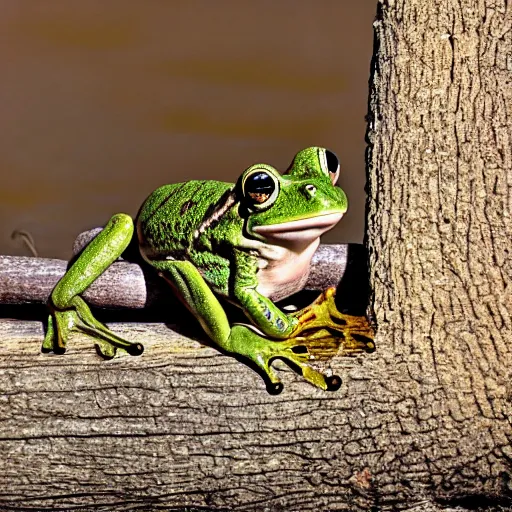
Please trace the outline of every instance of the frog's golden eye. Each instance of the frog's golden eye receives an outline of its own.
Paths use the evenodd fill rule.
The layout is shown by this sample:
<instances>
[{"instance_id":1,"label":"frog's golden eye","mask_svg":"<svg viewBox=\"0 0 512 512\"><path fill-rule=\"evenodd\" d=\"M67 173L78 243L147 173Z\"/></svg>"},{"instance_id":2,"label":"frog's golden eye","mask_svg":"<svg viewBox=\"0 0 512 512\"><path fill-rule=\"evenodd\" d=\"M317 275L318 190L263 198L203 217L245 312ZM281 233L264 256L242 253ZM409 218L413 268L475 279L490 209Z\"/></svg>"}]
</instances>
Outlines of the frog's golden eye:
<instances>
[{"instance_id":1,"label":"frog's golden eye","mask_svg":"<svg viewBox=\"0 0 512 512\"><path fill-rule=\"evenodd\" d=\"M242 183L242 189L244 197L251 208L258 210L266 209L271 206L277 197L279 190L279 183L277 179L272 173L265 169L261 168L254 168L246 174Z\"/></svg>"},{"instance_id":2,"label":"frog's golden eye","mask_svg":"<svg viewBox=\"0 0 512 512\"><path fill-rule=\"evenodd\" d=\"M325 148L324 153L324 158L322 158L322 166L324 170L329 176L333 185L335 185L338 179L340 170L340 164L336 154Z\"/></svg>"}]
</instances>

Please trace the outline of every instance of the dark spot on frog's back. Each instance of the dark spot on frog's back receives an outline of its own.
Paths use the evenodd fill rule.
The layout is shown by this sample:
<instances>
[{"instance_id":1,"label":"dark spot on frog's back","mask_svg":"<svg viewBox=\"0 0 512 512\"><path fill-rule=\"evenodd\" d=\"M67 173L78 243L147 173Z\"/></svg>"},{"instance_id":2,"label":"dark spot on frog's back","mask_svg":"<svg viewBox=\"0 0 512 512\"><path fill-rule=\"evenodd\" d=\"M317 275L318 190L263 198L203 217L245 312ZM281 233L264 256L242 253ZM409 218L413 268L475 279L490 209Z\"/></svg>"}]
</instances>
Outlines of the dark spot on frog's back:
<instances>
[{"instance_id":1,"label":"dark spot on frog's back","mask_svg":"<svg viewBox=\"0 0 512 512\"><path fill-rule=\"evenodd\" d=\"M183 215L191 208L197 204L196 202L192 200L187 200L182 206L180 210L180 214Z\"/></svg>"}]
</instances>

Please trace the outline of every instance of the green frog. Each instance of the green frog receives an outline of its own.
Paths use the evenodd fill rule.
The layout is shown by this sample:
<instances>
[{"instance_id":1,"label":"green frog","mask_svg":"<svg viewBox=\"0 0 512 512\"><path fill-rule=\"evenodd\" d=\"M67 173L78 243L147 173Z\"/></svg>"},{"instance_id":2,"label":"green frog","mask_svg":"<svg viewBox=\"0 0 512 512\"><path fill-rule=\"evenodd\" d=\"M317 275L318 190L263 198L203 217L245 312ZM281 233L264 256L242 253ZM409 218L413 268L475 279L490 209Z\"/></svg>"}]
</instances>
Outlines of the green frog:
<instances>
[{"instance_id":1,"label":"green frog","mask_svg":"<svg viewBox=\"0 0 512 512\"><path fill-rule=\"evenodd\" d=\"M291 313L278 308L275 302L301 290L307 280L311 259L319 244L320 236L335 225L347 210L347 196L336 184L340 170L338 158L332 151L318 147L310 147L299 152L283 176L271 165L257 163L245 170L235 184L217 181L193 181L162 186L153 192L141 207L135 221L127 214L114 215L104 229L88 244L55 287L49 300L50 315L42 351L64 353L66 341L72 331L78 331L94 338L101 354L108 359L120 349L132 355L141 355L143 345L122 339L97 320L80 295L123 253L135 236L142 256L172 288L184 304L197 319L209 338L224 352L245 358L258 368L266 379L268 392L276 394L282 391L283 385L270 364L277 357L291 363L307 381L325 390L337 390L342 380L336 375L327 376L310 366L311 355L306 342L307 334L323 328L333 329L345 338L355 331L365 338L365 349L373 348L371 329L365 318L339 314L334 304L334 289L327 290L311 307ZM231 324L222 304L227 301L241 308L251 324Z\"/></svg>"}]
</instances>

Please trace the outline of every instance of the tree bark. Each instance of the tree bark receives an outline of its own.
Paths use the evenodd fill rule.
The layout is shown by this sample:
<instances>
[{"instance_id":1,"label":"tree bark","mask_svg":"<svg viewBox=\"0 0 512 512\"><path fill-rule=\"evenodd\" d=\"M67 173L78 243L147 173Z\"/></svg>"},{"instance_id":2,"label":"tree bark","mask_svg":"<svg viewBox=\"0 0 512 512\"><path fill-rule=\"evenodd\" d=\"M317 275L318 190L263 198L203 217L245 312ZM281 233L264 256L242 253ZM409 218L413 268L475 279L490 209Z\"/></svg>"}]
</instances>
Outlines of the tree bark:
<instances>
[{"instance_id":1,"label":"tree bark","mask_svg":"<svg viewBox=\"0 0 512 512\"><path fill-rule=\"evenodd\" d=\"M122 336L147 345L142 357L123 357L106 362L97 357L86 338L76 338L64 357L38 354L43 334L40 322L0 321L1 422L0 509L5 510L251 510L320 510L375 511L505 510L512 504L511 302L510 215L512 184L512 56L512 7L500 0L390 0L379 3L371 84L368 168L369 193L367 241L370 253L373 306L377 323L376 352L362 357L333 359L331 367L345 379L340 392L330 394L312 388L291 372L282 371L286 390L276 398L267 394L258 375L240 363L194 340L205 338L183 318L180 327L134 323L112 325Z\"/></svg>"},{"instance_id":2,"label":"tree bark","mask_svg":"<svg viewBox=\"0 0 512 512\"><path fill-rule=\"evenodd\" d=\"M407 502L422 493L441 504L475 506L510 505L512 496L511 357L512 269L510 254L512 228L510 220L512 193L512 5L502 0L400 0L380 2L376 31L377 46L371 88L368 240L378 335L379 357L372 362L371 382L372 394L357 406L369 417L367 428L373 447L359 462L370 467L376 490L386 502Z\"/></svg>"}]
</instances>

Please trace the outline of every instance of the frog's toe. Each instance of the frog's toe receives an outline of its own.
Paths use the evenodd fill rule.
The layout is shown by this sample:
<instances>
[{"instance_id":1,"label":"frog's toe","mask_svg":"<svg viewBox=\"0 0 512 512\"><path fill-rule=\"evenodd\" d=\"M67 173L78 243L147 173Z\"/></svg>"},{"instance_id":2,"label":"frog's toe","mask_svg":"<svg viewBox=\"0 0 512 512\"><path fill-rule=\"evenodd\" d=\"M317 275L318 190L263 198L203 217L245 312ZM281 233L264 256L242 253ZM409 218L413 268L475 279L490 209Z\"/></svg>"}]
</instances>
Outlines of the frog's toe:
<instances>
[{"instance_id":1,"label":"frog's toe","mask_svg":"<svg viewBox=\"0 0 512 512\"><path fill-rule=\"evenodd\" d=\"M356 332L352 332L348 331L345 336L344 346L343 349L346 354L351 353L362 353L360 352L372 353L376 350L376 346L374 341L372 332L366 332L363 334Z\"/></svg>"},{"instance_id":2,"label":"frog's toe","mask_svg":"<svg viewBox=\"0 0 512 512\"><path fill-rule=\"evenodd\" d=\"M376 348L375 343L372 338L369 337L364 335L359 334L355 333L357 334L352 334L351 337L356 340L357 343L361 345L363 351L367 353L372 353L374 352Z\"/></svg>"},{"instance_id":3,"label":"frog's toe","mask_svg":"<svg viewBox=\"0 0 512 512\"><path fill-rule=\"evenodd\" d=\"M127 347L126 350L127 353L134 356L138 356L142 354L144 351L144 346L140 343L133 343Z\"/></svg>"},{"instance_id":4,"label":"frog's toe","mask_svg":"<svg viewBox=\"0 0 512 512\"><path fill-rule=\"evenodd\" d=\"M48 353L52 352L56 354L64 354L66 351L66 344L69 334L74 327L75 320L70 312L60 312L54 311L49 316L45 337L40 350L44 353Z\"/></svg>"},{"instance_id":5,"label":"frog's toe","mask_svg":"<svg viewBox=\"0 0 512 512\"><path fill-rule=\"evenodd\" d=\"M280 359L289 365L306 380L315 386L325 390L338 390L342 380L336 376L328 377L310 366L312 356L307 346L296 339L292 339L279 341L266 339L257 334L253 329L243 325L235 325L232 330L232 352L247 358L265 375L267 383L267 391L271 394L278 394L283 390L283 386L271 365L273 360Z\"/></svg>"},{"instance_id":6,"label":"frog's toe","mask_svg":"<svg viewBox=\"0 0 512 512\"><path fill-rule=\"evenodd\" d=\"M336 375L331 375L333 376L325 377L326 386L327 384L326 390L329 391L336 391L341 387L342 381L341 377L340 377Z\"/></svg>"},{"instance_id":7,"label":"frog's toe","mask_svg":"<svg viewBox=\"0 0 512 512\"><path fill-rule=\"evenodd\" d=\"M266 387L268 393L272 395L277 395L279 394L283 391L284 387L282 383L283 382L278 381L276 382L267 382Z\"/></svg>"},{"instance_id":8,"label":"frog's toe","mask_svg":"<svg viewBox=\"0 0 512 512\"><path fill-rule=\"evenodd\" d=\"M61 354L65 353L67 340L72 332L77 332L93 338L96 344L97 352L103 357L107 359L112 359L117 354L118 350L122 350L131 355L141 355L145 347L140 343L133 343L125 340L114 333L106 326L95 319L89 308L81 298L75 297L73 303L73 307L65 310L58 310L55 308L51 308L51 314L49 318L47 330L42 347L42 352L53 352L56 354Z\"/></svg>"},{"instance_id":9,"label":"frog's toe","mask_svg":"<svg viewBox=\"0 0 512 512\"><path fill-rule=\"evenodd\" d=\"M266 386L267 392L272 395L278 395L283 391L284 387L280 379L279 379L271 366L271 359L264 357L259 357L255 358L250 358L256 365L263 374Z\"/></svg>"},{"instance_id":10,"label":"frog's toe","mask_svg":"<svg viewBox=\"0 0 512 512\"><path fill-rule=\"evenodd\" d=\"M99 355L105 359L113 359L115 356L117 352L117 348L114 346L108 343L102 341L96 340L95 347L98 354Z\"/></svg>"},{"instance_id":11,"label":"frog's toe","mask_svg":"<svg viewBox=\"0 0 512 512\"><path fill-rule=\"evenodd\" d=\"M103 328L98 329L95 333L94 337L98 354L107 359L112 359L117 355L119 351L123 351L133 356L138 356L142 354L144 350L144 346L140 343L131 343L119 337L103 326Z\"/></svg>"},{"instance_id":12,"label":"frog's toe","mask_svg":"<svg viewBox=\"0 0 512 512\"><path fill-rule=\"evenodd\" d=\"M341 378L335 375L329 377L325 375L321 372L310 367L306 365L300 366L300 367L303 378L315 386L321 389L329 391L336 391L341 385Z\"/></svg>"},{"instance_id":13,"label":"frog's toe","mask_svg":"<svg viewBox=\"0 0 512 512\"><path fill-rule=\"evenodd\" d=\"M272 359L267 357L259 358L253 359L256 364L263 372L265 376L267 392L272 395L278 395L283 391L284 387L281 381L277 376L271 365Z\"/></svg>"},{"instance_id":14,"label":"frog's toe","mask_svg":"<svg viewBox=\"0 0 512 512\"><path fill-rule=\"evenodd\" d=\"M301 374L303 378L315 386L324 390L335 391L341 386L341 378L337 376L328 377L321 372L311 367L309 364L312 358L308 348L304 345L297 345L291 341L286 343L283 351L281 352L280 357L286 361L290 362L295 369Z\"/></svg>"},{"instance_id":15,"label":"frog's toe","mask_svg":"<svg viewBox=\"0 0 512 512\"><path fill-rule=\"evenodd\" d=\"M296 337L303 334L308 336L310 332L323 328L329 328L334 331L338 332L341 337L346 328L346 315L341 314L336 308L335 299L335 288L331 287L326 290L310 305L300 311L293 314L297 321L297 325L290 337Z\"/></svg>"},{"instance_id":16,"label":"frog's toe","mask_svg":"<svg viewBox=\"0 0 512 512\"><path fill-rule=\"evenodd\" d=\"M53 315L49 315L46 332L44 340L41 347L41 351L44 353L49 353L53 351L54 347L54 338L55 334L54 323L52 316Z\"/></svg>"}]
</instances>

